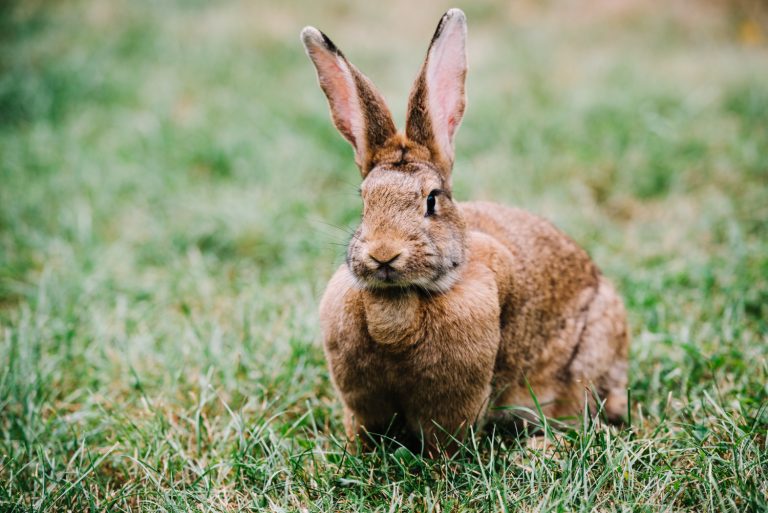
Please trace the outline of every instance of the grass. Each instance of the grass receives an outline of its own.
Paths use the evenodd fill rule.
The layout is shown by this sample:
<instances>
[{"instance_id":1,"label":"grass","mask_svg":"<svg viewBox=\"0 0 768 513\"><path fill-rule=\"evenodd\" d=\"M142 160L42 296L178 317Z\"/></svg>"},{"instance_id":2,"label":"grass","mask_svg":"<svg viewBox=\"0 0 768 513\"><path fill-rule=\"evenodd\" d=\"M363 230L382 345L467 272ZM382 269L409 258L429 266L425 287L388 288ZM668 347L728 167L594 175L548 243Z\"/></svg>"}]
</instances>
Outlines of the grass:
<instances>
[{"instance_id":1,"label":"grass","mask_svg":"<svg viewBox=\"0 0 768 513\"><path fill-rule=\"evenodd\" d=\"M768 76L766 46L740 38L736 18L714 8L687 9L629 2L619 7L490 3L465 6L470 22L469 109L457 140L456 196L517 204L548 217L586 247L626 298L632 325L631 383L632 423L622 430L588 422L551 438L546 446L489 434L469 442L458 458L429 460L399 449L354 456L346 452L340 415L319 345L317 303L326 281L341 258L347 230L359 216L358 177L348 145L335 132L297 36L303 24L319 25L380 86L398 117L434 25L448 4L419 9L398 1L384 11L346 3L148 2L4 2L0 22L0 511L49 511L767 511L768 501Z\"/></svg>"}]
</instances>

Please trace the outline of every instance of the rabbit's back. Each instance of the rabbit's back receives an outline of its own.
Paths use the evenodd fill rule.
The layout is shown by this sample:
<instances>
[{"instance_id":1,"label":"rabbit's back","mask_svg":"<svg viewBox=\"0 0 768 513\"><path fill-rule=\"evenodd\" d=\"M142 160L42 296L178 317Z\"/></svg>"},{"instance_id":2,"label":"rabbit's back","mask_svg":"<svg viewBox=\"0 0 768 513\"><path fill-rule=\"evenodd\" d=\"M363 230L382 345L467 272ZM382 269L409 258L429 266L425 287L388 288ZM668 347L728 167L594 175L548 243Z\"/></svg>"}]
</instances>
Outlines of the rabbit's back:
<instances>
[{"instance_id":1,"label":"rabbit's back","mask_svg":"<svg viewBox=\"0 0 768 513\"><path fill-rule=\"evenodd\" d=\"M548 221L524 210L488 202L467 202L460 205L468 230L485 233L501 243L511 253L513 280L511 292L517 295L518 302L538 301L546 304L552 313L559 311L563 305L586 288L594 288L598 285L599 271L586 252L571 239Z\"/></svg>"},{"instance_id":2,"label":"rabbit's back","mask_svg":"<svg viewBox=\"0 0 768 513\"><path fill-rule=\"evenodd\" d=\"M622 302L608 280L604 278L585 250L549 222L524 210L486 202L471 202L460 205L468 230L488 234L507 249L504 277L499 284L501 340L496 363L497 405L531 405L529 383L533 388L541 404L552 404L545 411L554 415L569 414L583 404L583 389L595 385L602 395L621 394L626 384L626 358L628 343L625 312ZM619 376L618 382L606 382L611 375ZM591 365L584 365L584 358L590 359ZM558 404L567 404L569 408L558 408ZM618 371L613 370L616 365L623 367ZM615 415L620 417L619 406Z\"/></svg>"}]
</instances>

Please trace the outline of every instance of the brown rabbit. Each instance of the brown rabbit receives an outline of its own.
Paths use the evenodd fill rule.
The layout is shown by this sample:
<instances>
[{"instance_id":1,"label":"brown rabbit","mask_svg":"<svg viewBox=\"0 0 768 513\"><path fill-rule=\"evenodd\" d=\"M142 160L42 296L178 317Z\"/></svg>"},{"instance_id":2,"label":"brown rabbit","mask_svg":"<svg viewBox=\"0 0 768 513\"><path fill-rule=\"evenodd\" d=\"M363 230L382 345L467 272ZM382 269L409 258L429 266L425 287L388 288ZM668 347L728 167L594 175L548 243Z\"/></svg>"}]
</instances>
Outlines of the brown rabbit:
<instances>
[{"instance_id":1,"label":"brown rabbit","mask_svg":"<svg viewBox=\"0 0 768 513\"><path fill-rule=\"evenodd\" d=\"M546 416L560 417L580 414L586 404L603 410L609 419L620 420L626 409L628 334L623 302L583 249L545 220L521 210L486 202L458 203L453 200L451 184L455 134L465 109L466 19L462 10L450 9L440 20L409 98L405 134L397 131L388 108L370 80L357 70L322 32L307 26L300 35L329 102L334 124L355 149L355 160L362 174L363 221L349 243L346 260L329 282L320 306L324 348L333 381L343 402L347 437L365 442L364 433L391 433L394 425L406 436L419 435L430 451L439 445L447 447L484 422L489 407L534 407L531 388Z\"/></svg>"}]
</instances>

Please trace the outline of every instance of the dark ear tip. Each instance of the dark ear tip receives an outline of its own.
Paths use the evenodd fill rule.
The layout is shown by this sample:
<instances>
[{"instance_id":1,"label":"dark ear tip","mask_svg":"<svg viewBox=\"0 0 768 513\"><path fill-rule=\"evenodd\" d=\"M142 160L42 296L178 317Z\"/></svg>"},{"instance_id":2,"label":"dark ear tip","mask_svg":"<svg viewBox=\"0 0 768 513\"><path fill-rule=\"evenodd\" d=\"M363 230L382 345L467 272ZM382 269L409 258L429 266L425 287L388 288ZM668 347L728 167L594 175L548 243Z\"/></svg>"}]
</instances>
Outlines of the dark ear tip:
<instances>
[{"instance_id":1,"label":"dark ear tip","mask_svg":"<svg viewBox=\"0 0 768 513\"><path fill-rule=\"evenodd\" d=\"M454 22L466 26L466 15L460 8L452 8L445 12L442 16L434 34L431 43L438 39L442 33L444 28L451 22Z\"/></svg>"},{"instance_id":2,"label":"dark ear tip","mask_svg":"<svg viewBox=\"0 0 768 513\"><path fill-rule=\"evenodd\" d=\"M339 54L340 52L334 43L323 33L314 27L310 26L306 26L301 32L301 39L304 45L308 50L313 47L321 46L332 52Z\"/></svg>"},{"instance_id":3,"label":"dark ear tip","mask_svg":"<svg viewBox=\"0 0 768 513\"><path fill-rule=\"evenodd\" d=\"M325 44L328 49L333 52L338 54L342 53L340 51L332 41L325 34L321 32L322 37Z\"/></svg>"},{"instance_id":4,"label":"dark ear tip","mask_svg":"<svg viewBox=\"0 0 768 513\"><path fill-rule=\"evenodd\" d=\"M455 19L460 20L466 22L466 15L461 9L457 8L450 8L443 16L444 19Z\"/></svg>"}]
</instances>

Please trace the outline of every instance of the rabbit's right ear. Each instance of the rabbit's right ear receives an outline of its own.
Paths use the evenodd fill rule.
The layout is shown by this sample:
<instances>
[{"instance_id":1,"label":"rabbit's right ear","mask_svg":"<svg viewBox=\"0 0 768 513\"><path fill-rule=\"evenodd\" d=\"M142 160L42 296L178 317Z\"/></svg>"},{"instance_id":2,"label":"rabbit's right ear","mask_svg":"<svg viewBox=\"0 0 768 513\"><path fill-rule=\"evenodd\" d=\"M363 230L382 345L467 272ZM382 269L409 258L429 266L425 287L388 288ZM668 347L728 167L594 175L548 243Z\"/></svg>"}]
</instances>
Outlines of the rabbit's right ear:
<instances>
[{"instance_id":1,"label":"rabbit's right ear","mask_svg":"<svg viewBox=\"0 0 768 513\"><path fill-rule=\"evenodd\" d=\"M427 147L430 151L433 159L446 175L450 175L454 159L454 136L461 122L466 104L465 89L465 80L467 71L466 40L467 27L465 14L459 9L454 8L446 12L440 20L429 47L426 59L419 73L410 95L406 120L406 134L408 138Z\"/></svg>"},{"instance_id":2,"label":"rabbit's right ear","mask_svg":"<svg viewBox=\"0 0 768 513\"><path fill-rule=\"evenodd\" d=\"M354 146L356 162L364 178L374 165L373 155L396 131L392 116L383 99L369 79L353 66L327 36L315 28L307 26L302 30L301 37L307 53L316 68L319 84L328 100L333 121L338 130Z\"/></svg>"}]
</instances>

